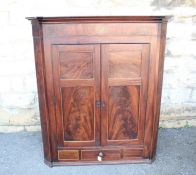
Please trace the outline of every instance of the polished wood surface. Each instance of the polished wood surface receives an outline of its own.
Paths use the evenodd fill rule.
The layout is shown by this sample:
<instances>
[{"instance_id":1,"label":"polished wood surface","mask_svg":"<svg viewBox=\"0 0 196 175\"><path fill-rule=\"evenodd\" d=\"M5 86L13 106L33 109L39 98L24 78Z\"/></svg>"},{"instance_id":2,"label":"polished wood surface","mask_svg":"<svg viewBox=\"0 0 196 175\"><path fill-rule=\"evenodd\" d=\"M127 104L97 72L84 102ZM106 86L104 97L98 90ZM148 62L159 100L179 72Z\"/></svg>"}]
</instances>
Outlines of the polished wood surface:
<instances>
[{"instance_id":1,"label":"polished wood surface","mask_svg":"<svg viewBox=\"0 0 196 175\"><path fill-rule=\"evenodd\" d=\"M119 140L136 139L137 137L138 126L139 108L139 89L136 85L136 87L132 86L117 86L113 87L110 87L109 90L108 111L108 140Z\"/></svg>"},{"instance_id":2,"label":"polished wood surface","mask_svg":"<svg viewBox=\"0 0 196 175\"><path fill-rule=\"evenodd\" d=\"M77 150L58 150L58 156L59 160L68 161L78 161L79 159L79 151Z\"/></svg>"},{"instance_id":3,"label":"polished wood surface","mask_svg":"<svg viewBox=\"0 0 196 175\"><path fill-rule=\"evenodd\" d=\"M141 45L133 44L111 44L107 46L108 58L109 70L108 77L111 78L135 78L140 77L141 69Z\"/></svg>"},{"instance_id":4,"label":"polished wood surface","mask_svg":"<svg viewBox=\"0 0 196 175\"><path fill-rule=\"evenodd\" d=\"M51 165L66 165L126 163L149 162L154 159L156 152L157 137L160 106L163 69L166 28L168 17L162 16L132 16L106 17L38 17L28 18L32 23L35 53L35 58L41 121L45 163Z\"/></svg>"},{"instance_id":5,"label":"polished wood surface","mask_svg":"<svg viewBox=\"0 0 196 175\"><path fill-rule=\"evenodd\" d=\"M52 70L51 75L53 74L54 78L54 90L56 101L55 109L56 111L56 118L59 123L58 129L60 134L58 139L60 144L65 146L92 145L96 145L96 142L99 142L99 130L100 110L95 108L94 102L100 99L100 92L99 88L100 80L99 76L100 74L100 57L99 55L100 49L99 45L54 45L53 48L52 66Z\"/></svg>"},{"instance_id":6,"label":"polished wood surface","mask_svg":"<svg viewBox=\"0 0 196 175\"><path fill-rule=\"evenodd\" d=\"M93 70L92 53L90 52L69 52L69 51L64 54L65 53L60 53L59 57L60 61L60 78L65 79L86 79L93 78Z\"/></svg>"},{"instance_id":7,"label":"polished wood surface","mask_svg":"<svg viewBox=\"0 0 196 175\"><path fill-rule=\"evenodd\" d=\"M83 141L94 140L94 127L95 129L94 123L95 119L94 118L94 92L92 87L69 87L65 88L62 88L62 105L64 128L64 141Z\"/></svg>"},{"instance_id":8,"label":"polished wood surface","mask_svg":"<svg viewBox=\"0 0 196 175\"><path fill-rule=\"evenodd\" d=\"M102 109L102 116L101 143L104 145L122 145L141 144L144 142L144 138L145 116L146 108L147 88L148 86L145 80L149 79L148 78L148 73L149 53L145 51L149 51L149 46L145 44L103 44L102 47L102 74L101 78L102 82L102 90L101 88L102 96L102 101L106 102L105 108ZM124 64L116 63L116 69L115 73L111 78L111 73L110 69L114 69L111 67L110 60L117 57L118 57L117 61ZM118 53L115 55L112 53ZM108 128L107 130L104 128Z\"/></svg>"},{"instance_id":9,"label":"polished wood surface","mask_svg":"<svg viewBox=\"0 0 196 175\"><path fill-rule=\"evenodd\" d=\"M107 150L82 150L81 153L81 160L92 161L97 161L97 157L101 151L102 154L102 157L103 161L112 160L120 160L121 158L120 150L115 150L109 149Z\"/></svg>"}]
</instances>

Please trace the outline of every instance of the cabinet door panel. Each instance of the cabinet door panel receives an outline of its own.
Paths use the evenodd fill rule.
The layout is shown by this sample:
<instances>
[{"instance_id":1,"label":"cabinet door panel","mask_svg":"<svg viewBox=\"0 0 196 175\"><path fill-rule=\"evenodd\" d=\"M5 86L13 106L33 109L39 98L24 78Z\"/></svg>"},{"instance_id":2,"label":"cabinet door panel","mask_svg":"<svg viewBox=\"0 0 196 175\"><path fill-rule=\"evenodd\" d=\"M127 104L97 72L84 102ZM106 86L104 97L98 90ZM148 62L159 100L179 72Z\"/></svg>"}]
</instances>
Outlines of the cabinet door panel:
<instances>
[{"instance_id":1,"label":"cabinet door panel","mask_svg":"<svg viewBox=\"0 0 196 175\"><path fill-rule=\"evenodd\" d=\"M148 65L149 53L149 48L148 44L104 44L101 46L102 54L101 60L102 58L101 93L102 100L106 104L101 113L102 120L101 121L102 130L101 137L101 145L117 145L138 144L142 145L144 137L145 114L147 94Z\"/></svg>"},{"instance_id":2,"label":"cabinet door panel","mask_svg":"<svg viewBox=\"0 0 196 175\"><path fill-rule=\"evenodd\" d=\"M124 46L119 48L119 45L114 44L116 45L111 45L109 46L112 51L112 52L107 53L109 57L109 73L108 77L111 78L133 78L140 77L141 69L141 56L140 45L135 45L130 48L129 45L124 45Z\"/></svg>"},{"instance_id":3,"label":"cabinet door panel","mask_svg":"<svg viewBox=\"0 0 196 175\"><path fill-rule=\"evenodd\" d=\"M64 127L64 141L86 141L93 140L94 138L94 120L95 122L94 115L94 91L93 87L65 87L67 88L62 88L62 107Z\"/></svg>"},{"instance_id":4,"label":"cabinet door panel","mask_svg":"<svg viewBox=\"0 0 196 175\"><path fill-rule=\"evenodd\" d=\"M93 57L92 52L88 51L84 52L80 51L71 51L67 50L69 51L59 53L60 65L60 74L61 78L66 79L86 79L93 78L93 63L92 59Z\"/></svg>"},{"instance_id":5,"label":"cabinet door panel","mask_svg":"<svg viewBox=\"0 0 196 175\"><path fill-rule=\"evenodd\" d=\"M54 85L54 89L56 98L56 113L58 140L58 147L71 146L88 146L95 145L99 144L100 140L100 109L95 108L95 101L100 99L100 49L99 45L53 45L53 56L52 61L53 65Z\"/></svg>"},{"instance_id":6,"label":"cabinet door panel","mask_svg":"<svg viewBox=\"0 0 196 175\"><path fill-rule=\"evenodd\" d=\"M108 110L108 139L111 140L119 140L136 139L137 137L138 129L138 125L139 105L139 87L137 86L110 86L109 89Z\"/></svg>"}]
</instances>

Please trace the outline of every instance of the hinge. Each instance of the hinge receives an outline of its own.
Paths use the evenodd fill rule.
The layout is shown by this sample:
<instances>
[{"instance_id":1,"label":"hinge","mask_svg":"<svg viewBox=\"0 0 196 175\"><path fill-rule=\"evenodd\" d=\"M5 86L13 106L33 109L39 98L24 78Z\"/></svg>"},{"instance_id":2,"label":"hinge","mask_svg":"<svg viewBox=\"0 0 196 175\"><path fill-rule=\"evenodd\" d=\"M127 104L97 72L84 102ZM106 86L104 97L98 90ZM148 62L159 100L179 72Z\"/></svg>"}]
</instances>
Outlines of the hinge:
<instances>
[{"instance_id":1,"label":"hinge","mask_svg":"<svg viewBox=\"0 0 196 175\"><path fill-rule=\"evenodd\" d=\"M96 107L99 108L101 108L105 106L105 103L102 101L96 100L95 104L96 102Z\"/></svg>"},{"instance_id":2,"label":"hinge","mask_svg":"<svg viewBox=\"0 0 196 175\"><path fill-rule=\"evenodd\" d=\"M53 96L53 104L56 105L56 96Z\"/></svg>"}]
</instances>

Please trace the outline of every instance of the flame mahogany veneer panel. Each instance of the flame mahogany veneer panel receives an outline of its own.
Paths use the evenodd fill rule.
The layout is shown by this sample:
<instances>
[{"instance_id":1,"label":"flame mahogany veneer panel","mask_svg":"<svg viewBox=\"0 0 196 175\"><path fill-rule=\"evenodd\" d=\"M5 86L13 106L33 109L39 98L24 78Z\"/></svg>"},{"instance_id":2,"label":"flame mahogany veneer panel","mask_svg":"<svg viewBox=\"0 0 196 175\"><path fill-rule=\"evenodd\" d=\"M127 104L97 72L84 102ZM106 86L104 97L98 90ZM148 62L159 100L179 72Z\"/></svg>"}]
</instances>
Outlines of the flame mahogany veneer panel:
<instances>
[{"instance_id":1,"label":"flame mahogany veneer panel","mask_svg":"<svg viewBox=\"0 0 196 175\"><path fill-rule=\"evenodd\" d=\"M98 45L80 45L53 45L52 54L52 65L54 93L57 101L55 105L56 119L58 123L57 129L58 135L58 145L63 147L64 146L71 146L75 147L81 145L79 146L95 145L99 140L99 132L96 132L99 127L98 121L100 117L99 114L99 110L95 108L95 104L96 98L100 98L99 85L99 73L99 64L100 56L99 58L100 49ZM97 66L97 62L99 63Z\"/></svg>"},{"instance_id":2,"label":"flame mahogany veneer panel","mask_svg":"<svg viewBox=\"0 0 196 175\"><path fill-rule=\"evenodd\" d=\"M60 53L59 57L60 61L60 75L62 79L86 79L93 78L93 67L92 52L76 52L71 51L73 52L64 52Z\"/></svg>"},{"instance_id":3,"label":"flame mahogany veneer panel","mask_svg":"<svg viewBox=\"0 0 196 175\"><path fill-rule=\"evenodd\" d=\"M108 127L108 139L111 140L119 140L136 139L137 137L138 124L139 108L139 87L135 86L115 86L109 88L109 104Z\"/></svg>"},{"instance_id":4,"label":"flame mahogany veneer panel","mask_svg":"<svg viewBox=\"0 0 196 175\"><path fill-rule=\"evenodd\" d=\"M62 88L62 109L63 113L64 131L64 141L83 141L94 140L94 120L95 122L94 115L95 117L94 108L94 91L92 87L65 87L67 88Z\"/></svg>"},{"instance_id":5,"label":"flame mahogany veneer panel","mask_svg":"<svg viewBox=\"0 0 196 175\"><path fill-rule=\"evenodd\" d=\"M133 45L132 43L131 47L127 44L114 44L109 46L111 47L108 49L109 55L108 53L109 61L109 73L108 77L111 78L136 78L141 76L141 60L142 62L141 53L141 45Z\"/></svg>"},{"instance_id":6,"label":"flame mahogany veneer panel","mask_svg":"<svg viewBox=\"0 0 196 175\"><path fill-rule=\"evenodd\" d=\"M165 41L167 21L169 17L163 16L109 16L111 17L103 16L99 17L32 17L28 18L32 23L38 91L45 163L51 166L56 165L71 165L106 164L151 162L155 157L156 151L162 84L164 56Z\"/></svg>"}]
</instances>

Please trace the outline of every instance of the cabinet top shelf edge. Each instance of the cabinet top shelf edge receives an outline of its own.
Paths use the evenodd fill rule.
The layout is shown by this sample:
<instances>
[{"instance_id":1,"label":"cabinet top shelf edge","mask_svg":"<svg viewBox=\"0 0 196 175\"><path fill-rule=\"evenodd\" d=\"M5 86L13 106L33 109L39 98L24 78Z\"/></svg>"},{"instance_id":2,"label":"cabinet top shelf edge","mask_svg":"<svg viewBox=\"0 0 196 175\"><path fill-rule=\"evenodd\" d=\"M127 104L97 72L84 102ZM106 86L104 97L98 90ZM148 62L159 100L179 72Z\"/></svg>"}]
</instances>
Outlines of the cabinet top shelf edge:
<instances>
[{"instance_id":1,"label":"cabinet top shelf edge","mask_svg":"<svg viewBox=\"0 0 196 175\"><path fill-rule=\"evenodd\" d=\"M33 21L37 21L41 23L64 23L62 22L69 23L79 22L83 23L88 22L88 23L101 22L153 22L158 23L162 22L166 22L173 16L76 16L68 17L70 16L65 17L61 16L63 17L26 17L26 19Z\"/></svg>"}]
</instances>

